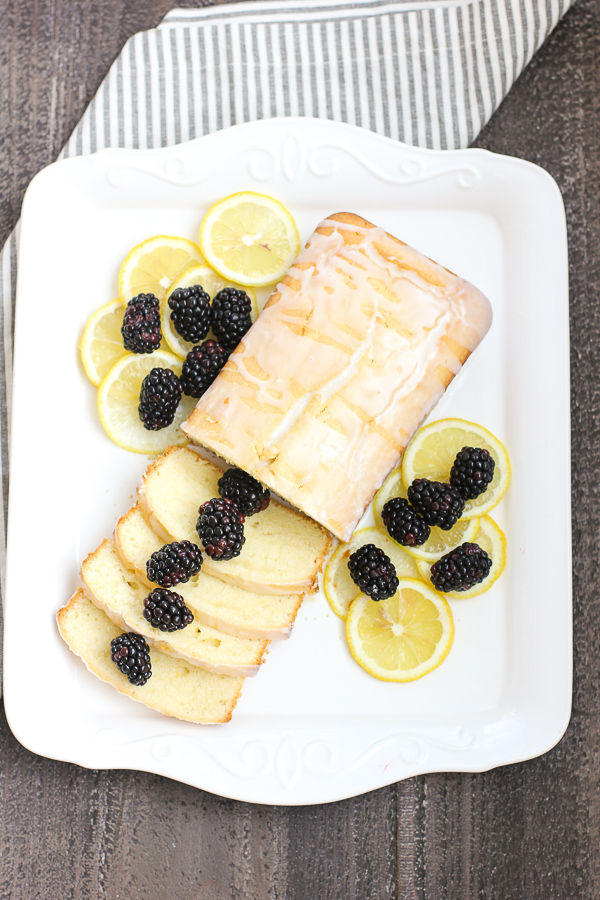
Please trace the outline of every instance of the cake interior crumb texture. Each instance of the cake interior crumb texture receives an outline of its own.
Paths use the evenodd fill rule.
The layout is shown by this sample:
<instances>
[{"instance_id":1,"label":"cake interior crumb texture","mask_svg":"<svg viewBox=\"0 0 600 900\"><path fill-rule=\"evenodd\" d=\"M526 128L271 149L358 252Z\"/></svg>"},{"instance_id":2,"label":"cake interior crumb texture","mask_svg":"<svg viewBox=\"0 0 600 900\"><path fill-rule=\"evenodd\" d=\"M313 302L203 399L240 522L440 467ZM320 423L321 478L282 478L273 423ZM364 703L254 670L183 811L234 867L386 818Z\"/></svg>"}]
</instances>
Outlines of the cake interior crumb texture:
<instances>
[{"instance_id":1,"label":"cake interior crumb texture","mask_svg":"<svg viewBox=\"0 0 600 900\"><path fill-rule=\"evenodd\" d=\"M245 337L182 427L189 437L248 472L345 541L349 540L371 499L400 458L409 439L491 326L490 302L469 283L355 214L338 212L319 225Z\"/></svg>"},{"instance_id":2,"label":"cake interior crumb texture","mask_svg":"<svg viewBox=\"0 0 600 900\"><path fill-rule=\"evenodd\" d=\"M225 634L195 619L184 628L170 632L164 632L152 626L144 617L144 599L149 593L148 588L137 580L134 574L124 566L112 540L105 540L98 549L88 556L81 568L81 578L84 591L91 601L105 612L110 619L126 631L133 631L144 636L146 641L164 652L181 658L211 671L238 676L250 676L258 673L268 642Z\"/></svg>"},{"instance_id":3,"label":"cake interior crumb texture","mask_svg":"<svg viewBox=\"0 0 600 900\"><path fill-rule=\"evenodd\" d=\"M263 594L245 590L207 574L202 569L199 574L186 583L178 585L176 589L199 621L230 634L257 639L275 640L288 638L302 601L302 594ZM164 541L156 535L136 504L117 523L114 538L116 547L123 562L148 587L156 587L146 579L146 563L150 556L164 545Z\"/></svg>"},{"instance_id":4,"label":"cake interior crumb texture","mask_svg":"<svg viewBox=\"0 0 600 900\"><path fill-rule=\"evenodd\" d=\"M245 542L239 556L228 561L214 560L205 555L203 571L249 590L267 593L302 593L316 585L318 573L331 547L331 538L323 528L306 516L273 501L266 510L246 519L244 525ZM153 528L166 539L199 542L196 526L199 505L219 495L218 480L224 472L220 468L187 448L172 447L150 466L138 490L140 506Z\"/></svg>"},{"instance_id":5,"label":"cake interior crumb texture","mask_svg":"<svg viewBox=\"0 0 600 900\"><path fill-rule=\"evenodd\" d=\"M57 618L60 633L72 651L81 658L92 673L124 694L166 715L201 724L228 722L241 692L243 679L212 673L150 647L152 676L144 686L133 686L117 668L110 658L110 641L123 632L85 596L80 588L65 606L58 611Z\"/></svg>"}]
</instances>

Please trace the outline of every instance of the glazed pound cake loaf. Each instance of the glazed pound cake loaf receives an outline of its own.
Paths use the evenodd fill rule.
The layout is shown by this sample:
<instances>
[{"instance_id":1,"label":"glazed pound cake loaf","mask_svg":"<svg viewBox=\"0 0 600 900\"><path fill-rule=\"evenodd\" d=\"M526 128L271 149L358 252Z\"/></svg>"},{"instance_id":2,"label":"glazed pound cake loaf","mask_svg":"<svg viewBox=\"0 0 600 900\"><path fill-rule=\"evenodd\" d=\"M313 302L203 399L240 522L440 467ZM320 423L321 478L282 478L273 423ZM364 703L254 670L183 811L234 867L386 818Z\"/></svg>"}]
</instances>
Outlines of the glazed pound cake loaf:
<instances>
[{"instance_id":1,"label":"glazed pound cake loaf","mask_svg":"<svg viewBox=\"0 0 600 900\"><path fill-rule=\"evenodd\" d=\"M373 496L398 461L409 439L491 326L491 305L478 289L357 215L340 212L321 222L256 321L182 427L188 436L256 477L344 541L348 541Z\"/></svg>"}]
</instances>

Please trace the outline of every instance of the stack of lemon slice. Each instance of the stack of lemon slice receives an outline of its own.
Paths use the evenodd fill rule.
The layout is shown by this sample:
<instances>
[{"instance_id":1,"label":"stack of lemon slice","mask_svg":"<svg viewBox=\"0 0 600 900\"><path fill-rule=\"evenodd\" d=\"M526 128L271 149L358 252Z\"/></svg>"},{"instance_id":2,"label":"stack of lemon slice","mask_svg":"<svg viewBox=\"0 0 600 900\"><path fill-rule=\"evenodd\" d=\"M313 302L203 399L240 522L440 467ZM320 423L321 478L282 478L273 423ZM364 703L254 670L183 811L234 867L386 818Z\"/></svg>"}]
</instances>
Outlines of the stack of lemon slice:
<instances>
[{"instance_id":1,"label":"stack of lemon slice","mask_svg":"<svg viewBox=\"0 0 600 900\"><path fill-rule=\"evenodd\" d=\"M378 679L392 681L410 681L421 677L440 665L450 651L454 636L452 612L446 598L459 599L473 597L486 592L503 572L506 561L506 540L500 528L487 513L497 505L505 494L510 478L510 463L505 449L498 439L483 427L460 419L445 419L430 424L419 431L405 452L401 468L394 470L375 497L373 508L377 528L357 530L350 543L339 546L329 562L324 577L324 591L333 610L346 621L346 634L351 654L365 670ZM406 497L407 487L417 478L448 482L456 454L465 446L486 448L495 460L494 478L486 491L474 500L467 501L464 514L452 529L445 531L434 527L427 542L419 547L401 547L388 534L382 520L382 509L391 497ZM430 579L431 564L465 542L475 542L492 558L492 567L485 580L466 591L441 594L433 589ZM361 593L351 578L347 566L348 559L355 550L368 543L373 543L387 554L394 564L400 583L395 596L376 603Z\"/></svg>"},{"instance_id":2,"label":"stack of lemon slice","mask_svg":"<svg viewBox=\"0 0 600 900\"><path fill-rule=\"evenodd\" d=\"M161 453L169 444L185 443L186 439L178 427L191 411L195 402L184 396L172 425L157 432L145 430L138 416L139 393L143 379L153 367L170 367L180 375L182 363L194 344L182 339L172 326L168 299L175 290L199 284L212 298L224 287L242 287L251 299L253 322L258 314L257 299L253 286L267 285L280 279L300 250L297 228L291 215L276 199L260 194L246 192L227 197L212 206L202 222L198 245L185 238L163 235L153 237L135 246L124 259L119 272L119 298L101 307L88 320L79 346L86 375L98 389L98 407L101 422L110 438L125 449L142 453ZM129 353L124 350L121 331L124 308L129 301L142 293L152 293L161 303L161 329L167 347L146 356Z\"/></svg>"}]
</instances>

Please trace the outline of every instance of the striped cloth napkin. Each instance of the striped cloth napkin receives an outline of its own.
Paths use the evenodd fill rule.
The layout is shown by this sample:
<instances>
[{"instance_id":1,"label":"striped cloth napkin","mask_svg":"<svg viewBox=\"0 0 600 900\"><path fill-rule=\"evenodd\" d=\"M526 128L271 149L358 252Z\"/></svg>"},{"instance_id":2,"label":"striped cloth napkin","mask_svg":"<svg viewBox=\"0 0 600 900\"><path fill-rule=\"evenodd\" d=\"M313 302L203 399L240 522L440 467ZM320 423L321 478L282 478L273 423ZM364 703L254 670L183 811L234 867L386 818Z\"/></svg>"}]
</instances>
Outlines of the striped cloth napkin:
<instances>
[{"instance_id":1,"label":"striped cloth napkin","mask_svg":"<svg viewBox=\"0 0 600 900\"><path fill-rule=\"evenodd\" d=\"M61 159L91 153L106 147L150 148L176 144L235 124L275 116L302 116L327 118L355 124L410 144L437 149L466 148L490 117L524 67L571 5L572 0L349 0L288 0L284 3L258 1L196 9L171 11L156 29L134 35L124 47L61 154ZM17 227L0 254L0 328L4 339L0 347L0 443L2 478L0 529L0 567L4 579L4 554L9 483L9 447L13 333L17 255Z\"/></svg>"}]
</instances>

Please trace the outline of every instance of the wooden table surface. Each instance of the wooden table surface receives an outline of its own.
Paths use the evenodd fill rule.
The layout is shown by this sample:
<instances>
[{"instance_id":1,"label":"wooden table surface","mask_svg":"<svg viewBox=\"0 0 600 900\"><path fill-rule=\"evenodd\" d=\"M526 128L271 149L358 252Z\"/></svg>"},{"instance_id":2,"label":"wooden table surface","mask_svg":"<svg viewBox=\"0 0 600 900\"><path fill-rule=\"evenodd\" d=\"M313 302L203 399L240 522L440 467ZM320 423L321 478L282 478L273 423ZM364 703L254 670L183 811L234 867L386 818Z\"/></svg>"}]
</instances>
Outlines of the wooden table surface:
<instances>
[{"instance_id":1,"label":"wooden table surface","mask_svg":"<svg viewBox=\"0 0 600 900\"><path fill-rule=\"evenodd\" d=\"M0 900L124 898L134 900L259 900L282 897L303 900L474 900L586 900L600 897L600 206L600 0L578 0L527 69L477 141L477 146L531 160L547 169L558 180L566 205L570 242L575 666L572 721L562 742L542 758L480 774L435 774L414 778L342 803L304 808L261 807L219 798L158 776L126 771L91 771L34 756L15 741L2 714L0 728ZM33 174L55 158L129 35L157 24L173 2L163 0L0 0L0 239L3 243L17 220L24 192ZM540 594L552 572L540 571Z\"/></svg>"}]
</instances>

